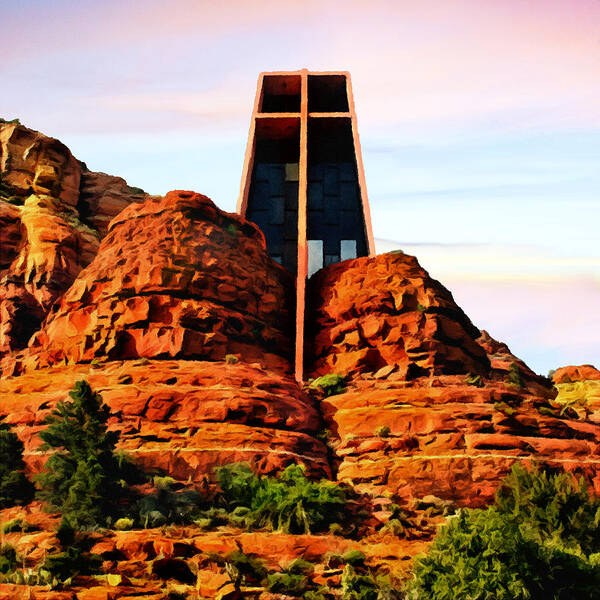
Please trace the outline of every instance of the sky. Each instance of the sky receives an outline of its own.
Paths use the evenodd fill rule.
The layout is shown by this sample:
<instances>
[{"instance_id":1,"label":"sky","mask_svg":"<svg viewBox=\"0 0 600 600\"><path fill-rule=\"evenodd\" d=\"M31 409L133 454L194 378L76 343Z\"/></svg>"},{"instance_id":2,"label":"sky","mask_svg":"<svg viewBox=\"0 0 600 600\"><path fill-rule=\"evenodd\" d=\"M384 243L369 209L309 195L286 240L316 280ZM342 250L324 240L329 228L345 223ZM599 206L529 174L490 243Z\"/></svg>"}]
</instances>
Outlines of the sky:
<instances>
[{"instance_id":1,"label":"sky","mask_svg":"<svg viewBox=\"0 0 600 600\"><path fill-rule=\"evenodd\" d=\"M428 0L296 2L170 0L0 0L0 115L62 140L90 169L124 176L129 184L159 195L171 189L191 189L209 195L223 210L235 210L258 72L273 70L347 70L351 72L377 251L399 248L416 255L427 270L453 292L455 299L477 326L504 342L540 374L564 364L600 363L600 0Z\"/></svg>"}]
</instances>

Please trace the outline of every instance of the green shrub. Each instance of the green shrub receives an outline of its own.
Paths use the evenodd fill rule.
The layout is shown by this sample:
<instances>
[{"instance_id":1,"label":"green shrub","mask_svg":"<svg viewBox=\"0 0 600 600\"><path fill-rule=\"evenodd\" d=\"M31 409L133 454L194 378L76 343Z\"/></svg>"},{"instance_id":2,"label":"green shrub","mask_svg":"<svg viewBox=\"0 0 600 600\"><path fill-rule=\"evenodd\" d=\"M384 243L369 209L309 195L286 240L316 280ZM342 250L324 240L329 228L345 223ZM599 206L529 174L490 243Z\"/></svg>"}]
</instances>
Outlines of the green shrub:
<instances>
[{"instance_id":1,"label":"green shrub","mask_svg":"<svg viewBox=\"0 0 600 600\"><path fill-rule=\"evenodd\" d=\"M472 386L479 387L483 387L484 383L480 375L471 373L468 373L465 377L465 383Z\"/></svg>"},{"instance_id":2,"label":"green shrub","mask_svg":"<svg viewBox=\"0 0 600 600\"><path fill-rule=\"evenodd\" d=\"M119 531L123 531L132 529L134 525L134 520L130 518L119 518L114 524L114 529Z\"/></svg>"},{"instance_id":3,"label":"green shrub","mask_svg":"<svg viewBox=\"0 0 600 600\"><path fill-rule=\"evenodd\" d=\"M1 525L1 529L2 533L6 534L16 532L20 532L24 533L33 531L37 531L39 528L31 525L21 518L15 518Z\"/></svg>"},{"instance_id":4,"label":"green shrub","mask_svg":"<svg viewBox=\"0 0 600 600\"><path fill-rule=\"evenodd\" d=\"M522 388L524 387L524 385L519 367L516 362L511 363L507 377L507 382L517 387Z\"/></svg>"},{"instance_id":5,"label":"green shrub","mask_svg":"<svg viewBox=\"0 0 600 600\"><path fill-rule=\"evenodd\" d=\"M225 558L225 569L235 589L239 589L242 585L263 582L267 576L267 571L262 562L258 559L246 554L241 550L237 550L228 554Z\"/></svg>"},{"instance_id":6,"label":"green shrub","mask_svg":"<svg viewBox=\"0 0 600 600\"><path fill-rule=\"evenodd\" d=\"M389 436L390 434L390 430L389 426L385 425L382 425L375 430L375 434L379 437L381 438L385 438Z\"/></svg>"},{"instance_id":7,"label":"green shrub","mask_svg":"<svg viewBox=\"0 0 600 600\"><path fill-rule=\"evenodd\" d=\"M26 504L32 500L34 495L34 487L24 473L25 466L23 458L24 445L8 424L0 420L0 509L18 505Z\"/></svg>"},{"instance_id":8,"label":"green shrub","mask_svg":"<svg viewBox=\"0 0 600 600\"><path fill-rule=\"evenodd\" d=\"M272 573L267 576L267 584L266 586L270 592L292 596L299 596L304 594L307 590L309 583L307 578L305 575L285 573Z\"/></svg>"},{"instance_id":9,"label":"green shrub","mask_svg":"<svg viewBox=\"0 0 600 600\"><path fill-rule=\"evenodd\" d=\"M342 590L342 600L377 600L379 593L376 582L371 574L358 573L352 565L347 564L344 569L341 580Z\"/></svg>"},{"instance_id":10,"label":"green shrub","mask_svg":"<svg viewBox=\"0 0 600 600\"><path fill-rule=\"evenodd\" d=\"M582 550L585 555L600 552L600 498L590 494L586 483L582 478L577 480L570 474L563 472L554 472L537 468L525 469L521 464L515 464L496 492L496 504L500 512L525 525L539 541L558 534L562 542Z\"/></svg>"},{"instance_id":11,"label":"green shrub","mask_svg":"<svg viewBox=\"0 0 600 600\"><path fill-rule=\"evenodd\" d=\"M344 379L341 375L332 373L324 375L312 381L309 386L312 389L321 390L326 398L327 397L343 393L346 388Z\"/></svg>"},{"instance_id":12,"label":"green shrub","mask_svg":"<svg viewBox=\"0 0 600 600\"><path fill-rule=\"evenodd\" d=\"M509 405L505 402L497 402L495 403L494 404L494 408L500 412L501 412L507 416L513 416L516 412L514 408Z\"/></svg>"},{"instance_id":13,"label":"green shrub","mask_svg":"<svg viewBox=\"0 0 600 600\"><path fill-rule=\"evenodd\" d=\"M168 524L189 524L204 516L201 512L205 505L205 500L196 490L188 489L177 491L172 488L174 481L169 477L155 477L154 482L157 489L155 493L146 495L139 499L135 507L135 511L138 523L144 528L153 528Z\"/></svg>"},{"instance_id":14,"label":"green shrub","mask_svg":"<svg viewBox=\"0 0 600 600\"><path fill-rule=\"evenodd\" d=\"M231 512L238 507L249 509L243 513L245 521L249 527L277 530L295 534L327 531L331 523L344 523L348 518L346 507L349 500L349 488L326 480L317 482L309 480L305 475L303 466L290 465L276 477L259 476L253 472L250 466L244 463L237 463L217 468L217 476L223 498Z\"/></svg>"},{"instance_id":15,"label":"green shrub","mask_svg":"<svg viewBox=\"0 0 600 600\"><path fill-rule=\"evenodd\" d=\"M67 518L63 517L60 522L56 535L62 550L46 556L44 561L39 570L42 579L60 582L70 581L71 578L77 575L92 575L100 572L102 561L101 556L88 552L93 541L84 534L76 530L73 525Z\"/></svg>"},{"instance_id":16,"label":"green shrub","mask_svg":"<svg viewBox=\"0 0 600 600\"><path fill-rule=\"evenodd\" d=\"M45 421L48 427L39 434L43 441L42 450L55 450L46 463L45 470L38 477L40 489L39 495L49 508L60 512L78 527L95 525L106 522L107 517L114 514L119 500L124 494L126 487L115 451L115 446L119 437L118 432L107 430L107 421L110 415L110 408L103 403L100 395L93 392L87 381L78 381L70 393L71 401L60 401Z\"/></svg>"},{"instance_id":17,"label":"green shrub","mask_svg":"<svg viewBox=\"0 0 600 600\"><path fill-rule=\"evenodd\" d=\"M0 547L0 574L6 574L15 569L17 565L17 557L15 548L11 545L5 544Z\"/></svg>"},{"instance_id":18,"label":"green shrub","mask_svg":"<svg viewBox=\"0 0 600 600\"><path fill-rule=\"evenodd\" d=\"M342 560L345 564L353 566L353 567L364 566L365 555L362 551L358 550L350 550L342 556Z\"/></svg>"},{"instance_id":19,"label":"green shrub","mask_svg":"<svg viewBox=\"0 0 600 600\"><path fill-rule=\"evenodd\" d=\"M226 364L228 364L233 365L238 363L239 359L236 355L232 354L226 354L225 359Z\"/></svg>"},{"instance_id":20,"label":"green shrub","mask_svg":"<svg viewBox=\"0 0 600 600\"><path fill-rule=\"evenodd\" d=\"M427 554L415 560L413 580L409 584L409 598L413 600L465 600L491 598L495 600L594 600L600 598L600 561L597 553L600 548L600 500L589 495L585 484L566 474L553 474L535 469L528 471L516 464L498 489L495 506L485 509L463 510L439 531Z\"/></svg>"},{"instance_id":21,"label":"green shrub","mask_svg":"<svg viewBox=\"0 0 600 600\"><path fill-rule=\"evenodd\" d=\"M426 309L427 308L423 305L419 303L417 303L417 310L420 312L424 312Z\"/></svg>"}]
</instances>

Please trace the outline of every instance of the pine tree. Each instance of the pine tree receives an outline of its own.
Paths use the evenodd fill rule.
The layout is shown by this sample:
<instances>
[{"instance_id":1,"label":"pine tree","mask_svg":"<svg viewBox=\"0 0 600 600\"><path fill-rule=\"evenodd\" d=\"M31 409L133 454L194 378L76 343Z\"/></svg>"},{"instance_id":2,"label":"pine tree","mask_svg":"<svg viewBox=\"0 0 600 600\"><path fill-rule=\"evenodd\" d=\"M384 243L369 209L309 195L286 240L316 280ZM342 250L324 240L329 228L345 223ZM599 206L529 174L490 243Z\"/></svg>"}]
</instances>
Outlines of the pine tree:
<instances>
[{"instance_id":1,"label":"pine tree","mask_svg":"<svg viewBox=\"0 0 600 600\"><path fill-rule=\"evenodd\" d=\"M25 466L23 458L24 445L15 433L11 431L10 426L0 420L0 509L20 504L26 504L32 500L34 492L33 486L24 473Z\"/></svg>"},{"instance_id":2,"label":"pine tree","mask_svg":"<svg viewBox=\"0 0 600 600\"><path fill-rule=\"evenodd\" d=\"M118 432L107 430L107 422L110 415L110 408L103 403L101 395L94 392L86 381L78 381L70 393L71 401L60 401L45 421L49 427L39 434L44 442L42 450L56 449L47 462L44 470L38 478L40 489L39 496L51 509L62 513L76 527L105 523L108 516L112 516L124 490L124 484L121 480L119 464L114 452L119 436Z\"/></svg>"}]
</instances>

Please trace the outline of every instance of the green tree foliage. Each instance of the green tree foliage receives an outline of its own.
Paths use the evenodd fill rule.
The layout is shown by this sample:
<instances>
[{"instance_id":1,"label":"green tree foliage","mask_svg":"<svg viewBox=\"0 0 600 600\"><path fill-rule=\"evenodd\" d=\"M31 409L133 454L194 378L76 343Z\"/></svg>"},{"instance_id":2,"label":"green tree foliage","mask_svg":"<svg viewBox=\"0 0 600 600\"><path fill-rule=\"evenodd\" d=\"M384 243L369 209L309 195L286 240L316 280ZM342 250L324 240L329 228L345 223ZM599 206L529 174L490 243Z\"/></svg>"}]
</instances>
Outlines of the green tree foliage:
<instances>
[{"instance_id":1,"label":"green tree foliage","mask_svg":"<svg viewBox=\"0 0 600 600\"><path fill-rule=\"evenodd\" d=\"M349 517L347 506L350 500L351 491L348 487L325 480L314 482L305 476L303 467L296 465L290 465L276 477L258 476L246 463L236 463L222 467L217 470L217 478L225 501L230 511L236 514L243 513L246 524L250 527L271 529L297 534L327 531L331 523L344 523Z\"/></svg>"},{"instance_id":2,"label":"green tree foliage","mask_svg":"<svg viewBox=\"0 0 600 600\"><path fill-rule=\"evenodd\" d=\"M24 449L23 444L7 423L0 421L0 508L5 508L19 504L26 504L33 499L34 491L33 485L24 474L25 465L22 458Z\"/></svg>"},{"instance_id":3,"label":"green tree foliage","mask_svg":"<svg viewBox=\"0 0 600 600\"><path fill-rule=\"evenodd\" d=\"M62 551L47 555L39 571L47 573L51 579L60 582L70 581L73 576L80 575L90 575L100 572L102 560L100 556L89 552L89 548L92 542L84 535L76 531L67 518L63 517L56 534Z\"/></svg>"},{"instance_id":4,"label":"green tree foliage","mask_svg":"<svg viewBox=\"0 0 600 600\"><path fill-rule=\"evenodd\" d=\"M70 393L71 401L60 401L45 421L48 427L39 434L44 442L42 449L55 451L48 460L44 471L38 478L40 488L39 497L53 510L59 511L77 527L90 526L106 522L106 517L113 515L126 488L115 452L115 447L119 436L118 432L106 430L110 409L102 401L100 394L94 393L86 381L78 381Z\"/></svg>"},{"instance_id":5,"label":"green tree foliage","mask_svg":"<svg viewBox=\"0 0 600 600\"><path fill-rule=\"evenodd\" d=\"M599 499L590 496L584 483L564 473L553 474L535 469L528 471L516 464L498 490L495 506L485 509L463 510L440 530L427 554L415 560L413 581L409 585L409 599L422 600L548 600L595 600L600 598L600 573L599 536L600 522Z\"/></svg>"}]
</instances>

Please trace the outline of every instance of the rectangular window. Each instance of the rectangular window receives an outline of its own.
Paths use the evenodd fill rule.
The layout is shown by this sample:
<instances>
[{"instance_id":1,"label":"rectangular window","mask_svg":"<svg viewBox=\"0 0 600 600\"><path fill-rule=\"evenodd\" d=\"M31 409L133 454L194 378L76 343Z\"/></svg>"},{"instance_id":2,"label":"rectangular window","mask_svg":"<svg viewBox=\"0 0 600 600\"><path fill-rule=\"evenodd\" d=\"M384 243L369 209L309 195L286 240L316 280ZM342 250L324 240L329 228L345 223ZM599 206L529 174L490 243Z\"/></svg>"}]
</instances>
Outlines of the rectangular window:
<instances>
[{"instance_id":1,"label":"rectangular window","mask_svg":"<svg viewBox=\"0 0 600 600\"><path fill-rule=\"evenodd\" d=\"M348 259L352 259L357 257L357 244L356 240L341 240L340 244L340 248L341 260L343 261Z\"/></svg>"},{"instance_id":2,"label":"rectangular window","mask_svg":"<svg viewBox=\"0 0 600 600\"><path fill-rule=\"evenodd\" d=\"M323 240L307 240L308 256L308 271L307 276L310 277L316 272L322 268L324 259L323 250Z\"/></svg>"}]
</instances>

